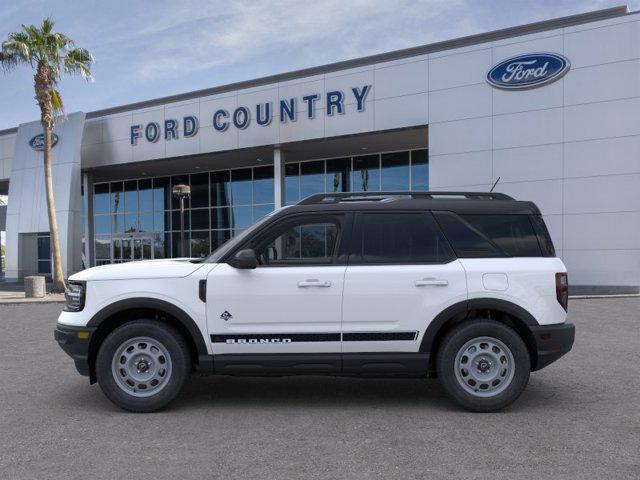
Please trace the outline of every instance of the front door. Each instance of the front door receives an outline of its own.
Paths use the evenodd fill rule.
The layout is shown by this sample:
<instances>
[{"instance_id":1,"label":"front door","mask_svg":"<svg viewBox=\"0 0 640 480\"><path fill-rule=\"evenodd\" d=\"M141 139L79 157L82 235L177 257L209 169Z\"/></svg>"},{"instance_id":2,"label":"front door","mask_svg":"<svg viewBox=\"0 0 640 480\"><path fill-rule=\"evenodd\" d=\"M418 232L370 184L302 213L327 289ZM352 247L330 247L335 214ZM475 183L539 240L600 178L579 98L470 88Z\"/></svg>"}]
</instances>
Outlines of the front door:
<instances>
[{"instance_id":1,"label":"front door","mask_svg":"<svg viewBox=\"0 0 640 480\"><path fill-rule=\"evenodd\" d=\"M112 240L112 259L114 263L154 259L153 244L153 237L149 235L134 235L132 236L126 236L114 237Z\"/></svg>"},{"instance_id":2,"label":"front door","mask_svg":"<svg viewBox=\"0 0 640 480\"><path fill-rule=\"evenodd\" d=\"M422 337L431 320L448 306L467 299L467 289L465 271L437 226L431 212L391 212L387 213L359 213L356 218L352 244L353 248L346 273L343 303L343 353L386 352L418 352Z\"/></svg>"},{"instance_id":3,"label":"front door","mask_svg":"<svg viewBox=\"0 0 640 480\"><path fill-rule=\"evenodd\" d=\"M207 321L214 354L286 354L335 353L339 365L343 281L346 267L340 250L344 236L346 215L302 214L278 222L244 246L255 250L259 263L255 270L243 270L234 268L227 264L220 264L213 269L207 278Z\"/></svg>"}]
</instances>

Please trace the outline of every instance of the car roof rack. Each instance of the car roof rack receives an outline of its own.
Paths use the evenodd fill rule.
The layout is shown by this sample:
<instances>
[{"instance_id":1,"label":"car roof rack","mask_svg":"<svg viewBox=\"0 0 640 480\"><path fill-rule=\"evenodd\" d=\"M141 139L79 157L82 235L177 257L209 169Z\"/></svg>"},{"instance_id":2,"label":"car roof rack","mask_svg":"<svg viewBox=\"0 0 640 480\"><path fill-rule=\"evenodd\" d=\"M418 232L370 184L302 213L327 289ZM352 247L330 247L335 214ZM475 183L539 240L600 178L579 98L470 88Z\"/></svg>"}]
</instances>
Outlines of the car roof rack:
<instances>
[{"instance_id":1,"label":"car roof rack","mask_svg":"<svg viewBox=\"0 0 640 480\"><path fill-rule=\"evenodd\" d=\"M433 191L423 191L417 192L411 191L397 192L399 191L387 192L372 192L346 192L313 194L301 200L297 205L307 205L329 203L372 201L385 201L407 199L436 199L440 198L455 199L457 198L471 200L514 200L513 198L503 193L491 192L465 192Z\"/></svg>"}]
</instances>

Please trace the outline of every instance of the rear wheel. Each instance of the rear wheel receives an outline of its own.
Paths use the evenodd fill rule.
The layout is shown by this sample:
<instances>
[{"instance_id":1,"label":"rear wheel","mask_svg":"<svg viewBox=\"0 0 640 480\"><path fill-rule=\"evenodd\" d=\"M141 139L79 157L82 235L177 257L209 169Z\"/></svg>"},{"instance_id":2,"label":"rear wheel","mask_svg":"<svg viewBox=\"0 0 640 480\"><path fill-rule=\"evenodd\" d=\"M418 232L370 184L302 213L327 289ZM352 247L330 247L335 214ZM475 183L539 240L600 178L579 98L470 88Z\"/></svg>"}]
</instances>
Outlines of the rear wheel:
<instances>
[{"instance_id":1,"label":"rear wheel","mask_svg":"<svg viewBox=\"0 0 640 480\"><path fill-rule=\"evenodd\" d=\"M471 411L486 412L499 410L507 406L517 399L527 385L530 372L530 357L526 346L518 334L508 326L492 320L478 319L465 322L457 326L448 333L441 344L436 361L439 380L445 391L461 406Z\"/></svg>"},{"instance_id":2,"label":"rear wheel","mask_svg":"<svg viewBox=\"0 0 640 480\"><path fill-rule=\"evenodd\" d=\"M189 375L190 369L190 358L188 346L179 332L170 326L153 320L136 320L117 328L106 337L99 350L96 361L96 373L98 382L105 395L114 403L123 409L135 412L151 412L165 407L178 395Z\"/></svg>"}]
</instances>

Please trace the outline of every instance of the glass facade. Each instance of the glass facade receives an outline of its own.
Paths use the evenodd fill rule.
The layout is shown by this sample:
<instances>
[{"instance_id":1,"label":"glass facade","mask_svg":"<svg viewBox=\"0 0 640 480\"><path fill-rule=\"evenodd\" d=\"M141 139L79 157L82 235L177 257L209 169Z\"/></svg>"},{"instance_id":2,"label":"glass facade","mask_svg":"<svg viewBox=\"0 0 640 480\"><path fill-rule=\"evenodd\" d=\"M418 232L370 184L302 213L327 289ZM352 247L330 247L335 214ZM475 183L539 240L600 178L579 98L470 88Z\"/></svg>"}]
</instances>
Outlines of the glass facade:
<instances>
[{"instance_id":1,"label":"glass facade","mask_svg":"<svg viewBox=\"0 0 640 480\"><path fill-rule=\"evenodd\" d=\"M161 177L99 183L94 184L93 213L95 265L145 259L179 257L181 244L179 200L171 195L171 188L178 184L188 184L192 195L186 200L184 217L185 235L184 254L193 257L204 257L235 235L274 210L274 171L271 165ZM285 166L285 202L292 204L313 193L394 190L429 190L428 150L424 149L289 163Z\"/></svg>"},{"instance_id":2,"label":"glass facade","mask_svg":"<svg viewBox=\"0 0 640 480\"><path fill-rule=\"evenodd\" d=\"M185 202L185 213L184 217L185 239L184 251L186 256L203 257L233 236L274 209L274 193L273 166L257 167L103 183L94 184L94 252L96 265L154 258L178 257L180 253L181 225L179 202L171 193L171 188L179 183L191 186L191 195Z\"/></svg>"},{"instance_id":3,"label":"glass facade","mask_svg":"<svg viewBox=\"0 0 640 480\"><path fill-rule=\"evenodd\" d=\"M428 149L391 152L350 157L305 161L287 164L285 168L285 200L288 205L293 204L310 195L317 193L373 191L428 191L429 180Z\"/></svg>"}]
</instances>

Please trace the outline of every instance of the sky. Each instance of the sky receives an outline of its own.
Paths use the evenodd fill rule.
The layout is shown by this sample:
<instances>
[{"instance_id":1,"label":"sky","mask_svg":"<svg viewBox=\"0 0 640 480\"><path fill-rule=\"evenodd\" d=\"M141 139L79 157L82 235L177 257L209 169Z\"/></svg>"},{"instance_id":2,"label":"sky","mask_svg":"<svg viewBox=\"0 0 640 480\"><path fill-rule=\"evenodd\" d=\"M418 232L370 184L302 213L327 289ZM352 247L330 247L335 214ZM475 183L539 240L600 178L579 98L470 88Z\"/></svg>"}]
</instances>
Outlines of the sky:
<instances>
[{"instance_id":1,"label":"sky","mask_svg":"<svg viewBox=\"0 0 640 480\"><path fill-rule=\"evenodd\" d=\"M262 1L176 0L99 0L0 0L0 41L23 24L39 23L43 17L50 16L56 21L56 29L75 40L77 45L92 51L96 61L92 71L96 81L89 84L78 78L65 78L59 86L67 112L96 110L225 84L385 52L537 21L626 4L621 0L267 0ZM0 71L0 130L38 119L39 115L33 96L32 72L24 67L8 72ZM627 0L629 10L640 9L640 0Z\"/></svg>"}]
</instances>

